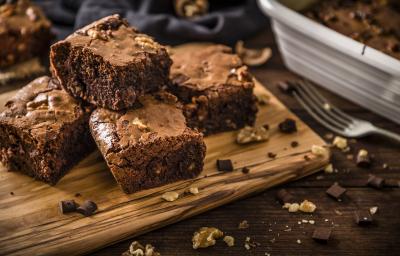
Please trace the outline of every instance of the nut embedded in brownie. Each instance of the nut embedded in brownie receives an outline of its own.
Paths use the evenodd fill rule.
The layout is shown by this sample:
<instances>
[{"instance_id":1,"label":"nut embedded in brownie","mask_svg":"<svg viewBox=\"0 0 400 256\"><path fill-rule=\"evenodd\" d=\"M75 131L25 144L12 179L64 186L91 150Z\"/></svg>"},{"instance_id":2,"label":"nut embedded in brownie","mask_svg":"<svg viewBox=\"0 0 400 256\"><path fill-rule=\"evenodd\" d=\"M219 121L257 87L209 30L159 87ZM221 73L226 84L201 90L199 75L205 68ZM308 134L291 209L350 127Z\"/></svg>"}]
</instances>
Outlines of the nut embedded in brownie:
<instances>
[{"instance_id":1,"label":"nut embedded in brownie","mask_svg":"<svg viewBox=\"0 0 400 256\"><path fill-rule=\"evenodd\" d=\"M11 100L6 103L6 110L0 114L0 161L13 171L20 171L39 180L54 184L75 164L95 148L95 144L90 135L88 124L91 108L79 105L77 101L60 88L56 81L45 76L36 79L21 89Z\"/></svg>"},{"instance_id":2,"label":"nut embedded in brownie","mask_svg":"<svg viewBox=\"0 0 400 256\"><path fill-rule=\"evenodd\" d=\"M97 106L115 110L120 110L134 106L137 97L158 89L169 81L168 76L170 67L172 63L166 49L156 42L150 37L140 33L117 15L112 15L99 20L75 32L64 40L52 45L50 56L51 67L54 74L59 80L63 88L74 97L82 99Z\"/></svg>"},{"instance_id":3,"label":"nut embedded in brownie","mask_svg":"<svg viewBox=\"0 0 400 256\"><path fill-rule=\"evenodd\" d=\"M187 44L171 49L171 56L173 63L170 75L172 82L169 86L169 90L178 97L180 101L184 104L183 110L189 127L195 128L207 135L219 132L242 128L246 125L253 125L256 117L257 109L255 96L253 94L254 83L252 78L238 56L232 53L231 48L222 45L202 44Z\"/></svg>"},{"instance_id":4,"label":"nut embedded in brownie","mask_svg":"<svg viewBox=\"0 0 400 256\"><path fill-rule=\"evenodd\" d=\"M154 96L148 95L139 98L137 104L134 108L117 112L101 108L97 109L92 113L89 123L92 134L112 173L124 192L131 193L145 189L159 186L176 181L195 177L202 171L206 148L201 134L187 127L182 111L176 104L176 97L170 94L160 93Z\"/></svg>"},{"instance_id":5,"label":"nut embedded in brownie","mask_svg":"<svg viewBox=\"0 0 400 256\"><path fill-rule=\"evenodd\" d=\"M7 1L2 4L5 1L0 1L0 68L4 68L39 55L48 53L52 35L50 31L51 24L47 18L44 15L40 8L26 0L18 0L14 1Z\"/></svg>"}]
</instances>

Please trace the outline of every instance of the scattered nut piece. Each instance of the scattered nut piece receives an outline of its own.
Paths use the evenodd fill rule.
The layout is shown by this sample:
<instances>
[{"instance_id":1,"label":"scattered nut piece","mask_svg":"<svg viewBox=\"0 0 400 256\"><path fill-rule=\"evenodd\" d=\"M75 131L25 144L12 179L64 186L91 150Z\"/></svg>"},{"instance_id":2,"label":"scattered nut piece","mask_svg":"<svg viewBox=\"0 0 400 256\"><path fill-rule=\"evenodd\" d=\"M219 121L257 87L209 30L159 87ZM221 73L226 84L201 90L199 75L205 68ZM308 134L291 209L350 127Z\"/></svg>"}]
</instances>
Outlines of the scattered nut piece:
<instances>
[{"instance_id":1,"label":"scattered nut piece","mask_svg":"<svg viewBox=\"0 0 400 256\"><path fill-rule=\"evenodd\" d=\"M139 241L135 241L133 242L132 242L128 250L121 255L124 256L160 256L161 254L155 251L155 247L150 244L146 244L146 246L145 247L138 242Z\"/></svg>"},{"instance_id":2,"label":"scattered nut piece","mask_svg":"<svg viewBox=\"0 0 400 256\"><path fill-rule=\"evenodd\" d=\"M299 204L297 203L285 203L282 207L282 208L287 209L288 209L289 212L297 212L299 209Z\"/></svg>"},{"instance_id":3,"label":"scattered nut piece","mask_svg":"<svg viewBox=\"0 0 400 256\"><path fill-rule=\"evenodd\" d=\"M220 238L223 236L223 232L216 228L212 227L203 227L201 228L195 232L192 238L193 248L194 249L200 248L204 248L215 245L216 241L216 239Z\"/></svg>"},{"instance_id":4,"label":"scattered nut piece","mask_svg":"<svg viewBox=\"0 0 400 256\"><path fill-rule=\"evenodd\" d=\"M371 207L369 210L371 215L373 215L377 213L378 209L378 208L376 205L375 207Z\"/></svg>"},{"instance_id":5,"label":"scattered nut piece","mask_svg":"<svg viewBox=\"0 0 400 256\"><path fill-rule=\"evenodd\" d=\"M169 191L171 192L165 192L162 196L162 200L163 198L166 202L167 201L171 202L176 200L177 198L178 200L179 195L178 193L174 191Z\"/></svg>"},{"instance_id":6,"label":"scattered nut piece","mask_svg":"<svg viewBox=\"0 0 400 256\"><path fill-rule=\"evenodd\" d=\"M301 244L302 243L300 239L297 239L296 243L297 241L297 244Z\"/></svg>"},{"instance_id":7,"label":"scattered nut piece","mask_svg":"<svg viewBox=\"0 0 400 256\"><path fill-rule=\"evenodd\" d=\"M238 41L235 46L235 51L239 56L242 59L243 63L249 66L257 66L261 65L265 63L269 60L272 55L272 51L270 48L254 49L249 49L244 47L244 42L242 41Z\"/></svg>"},{"instance_id":8,"label":"scattered nut piece","mask_svg":"<svg viewBox=\"0 0 400 256\"><path fill-rule=\"evenodd\" d=\"M304 200L300 205L300 207L298 209L303 212L311 213L315 211L317 207L316 206L315 204L307 200Z\"/></svg>"},{"instance_id":9,"label":"scattered nut piece","mask_svg":"<svg viewBox=\"0 0 400 256\"><path fill-rule=\"evenodd\" d=\"M313 220L309 220L309 223L313 225L315 224L315 221Z\"/></svg>"},{"instance_id":10,"label":"scattered nut piece","mask_svg":"<svg viewBox=\"0 0 400 256\"><path fill-rule=\"evenodd\" d=\"M238 228L241 229L245 229L249 228L249 225L247 220L242 220L244 221L240 222Z\"/></svg>"},{"instance_id":11,"label":"scattered nut piece","mask_svg":"<svg viewBox=\"0 0 400 256\"><path fill-rule=\"evenodd\" d=\"M348 147L347 139L344 138L339 136L336 136L333 141L333 145L340 149L342 149L342 150Z\"/></svg>"},{"instance_id":12,"label":"scattered nut piece","mask_svg":"<svg viewBox=\"0 0 400 256\"><path fill-rule=\"evenodd\" d=\"M333 166L331 163L329 164L324 168L324 172L327 173L333 173Z\"/></svg>"},{"instance_id":13,"label":"scattered nut piece","mask_svg":"<svg viewBox=\"0 0 400 256\"><path fill-rule=\"evenodd\" d=\"M328 111L331 110L331 105L329 103L325 103L323 106L324 109Z\"/></svg>"},{"instance_id":14,"label":"scattered nut piece","mask_svg":"<svg viewBox=\"0 0 400 256\"><path fill-rule=\"evenodd\" d=\"M208 0L175 0L174 2L174 6L176 14L179 16L187 18L191 18L203 15L207 13L208 11L209 5Z\"/></svg>"},{"instance_id":15,"label":"scattered nut piece","mask_svg":"<svg viewBox=\"0 0 400 256\"><path fill-rule=\"evenodd\" d=\"M334 138L334 134L330 133L328 133L324 135L324 139L325 138L329 140L333 139Z\"/></svg>"},{"instance_id":16,"label":"scattered nut piece","mask_svg":"<svg viewBox=\"0 0 400 256\"><path fill-rule=\"evenodd\" d=\"M315 155L319 156L323 156L327 154L328 153L327 149L324 148L324 147L317 145L312 145L311 150L311 152Z\"/></svg>"},{"instance_id":17,"label":"scattered nut piece","mask_svg":"<svg viewBox=\"0 0 400 256\"><path fill-rule=\"evenodd\" d=\"M262 126L258 127L253 127L247 126L242 129L239 132L237 136L236 141L238 144L245 144L253 142L258 142L265 141L269 139L269 131Z\"/></svg>"},{"instance_id":18,"label":"scattered nut piece","mask_svg":"<svg viewBox=\"0 0 400 256\"><path fill-rule=\"evenodd\" d=\"M340 211L341 210L336 209L333 211L338 215L340 216L344 214Z\"/></svg>"},{"instance_id":19,"label":"scattered nut piece","mask_svg":"<svg viewBox=\"0 0 400 256\"><path fill-rule=\"evenodd\" d=\"M189 190L190 193L194 195L198 194L199 193L199 189L196 187L190 187Z\"/></svg>"},{"instance_id":20,"label":"scattered nut piece","mask_svg":"<svg viewBox=\"0 0 400 256\"><path fill-rule=\"evenodd\" d=\"M230 247L234 246L235 239L233 238L235 237L229 236L225 236L223 239L226 244Z\"/></svg>"},{"instance_id":21,"label":"scattered nut piece","mask_svg":"<svg viewBox=\"0 0 400 256\"><path fill-rule=\"evenodd\" d=\"M364 168L366 168L370 167L372 160L367 150L363 149L360 149L357 155L356 162L357 166Z\"/></svg>"}]
</instances>

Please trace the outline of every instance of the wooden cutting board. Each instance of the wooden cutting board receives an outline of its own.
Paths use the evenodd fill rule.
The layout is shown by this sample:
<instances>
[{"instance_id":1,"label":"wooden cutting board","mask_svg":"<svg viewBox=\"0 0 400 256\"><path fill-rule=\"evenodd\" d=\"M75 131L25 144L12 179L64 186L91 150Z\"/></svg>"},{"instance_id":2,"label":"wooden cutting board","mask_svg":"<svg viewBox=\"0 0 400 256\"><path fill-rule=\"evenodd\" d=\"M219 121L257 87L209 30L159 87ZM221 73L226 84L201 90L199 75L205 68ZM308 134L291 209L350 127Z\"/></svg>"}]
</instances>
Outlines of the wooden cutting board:
<instances>
[{"instance_id":1,"label":"wooden cutting board","mask_svg":"<svg viewBox=\"0 0 400 256\"><path fill-rule=\"evenodd\" d=\"M117 242L173 223L252 194L262 191L273 186L301 178L316 172L328 163L330 156L318 157L310 154L311 145L325 145L323 140L295 116L264 87L257 83L255 93L269 95L271 99L270 105L260 106L256 124L269 124L272 138L267 142L243 146L234 143L236 132L228 132L212 136L206 138L207 150L204 170L198 178L144 191L129 195L124 194L115 182L99 152L95 152L82 161L53 187L16 172L7 172L4 167L0 167L0 255L75 255L87 253ZM88 218L76 213L61 215L58 208L58 201L72 198L80 204L87 199L95 200L99 209L95 215ZM294 134L282 134L277 129L278 123L289 117L297 119L298 132ZM235 171L228 173L221 173L216 170L216 159L229 159L233 160ZM167 191L176 191L181 193L180 198L173 202L165 202L160 196ZM1 107L16 91L0 94ZM198 195L181 194L192 186L198 187L200 191ZM239 170L245 166L250 168L250 172L246 175ZM267 156L268 152L276 153L277 157L273 160ZM294 148L290 145L292 141L299 141L299 146ZM75 197L75 193L81 193L80 197ZM309 155L309 160L305 160L305 155Z\"/></svg>"}]
</instances>

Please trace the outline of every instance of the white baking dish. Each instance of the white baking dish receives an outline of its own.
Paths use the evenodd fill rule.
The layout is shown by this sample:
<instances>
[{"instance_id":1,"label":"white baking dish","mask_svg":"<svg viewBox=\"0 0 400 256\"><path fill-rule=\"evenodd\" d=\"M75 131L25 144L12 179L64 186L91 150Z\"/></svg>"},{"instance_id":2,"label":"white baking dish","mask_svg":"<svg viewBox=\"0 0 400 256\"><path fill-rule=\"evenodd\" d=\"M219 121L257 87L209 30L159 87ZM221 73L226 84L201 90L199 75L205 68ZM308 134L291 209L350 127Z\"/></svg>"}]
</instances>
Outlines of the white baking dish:
<instances>
[{"instance_id":1,"label":"white baking dish","mask_svg":"<svg viewBox=\"0 0 400 256\"><path fill-rule=\"evenodd\" d=\"M400 61L370 47L366 47L362 44L322 25L287 7L275 0L258 0L260 8L271 17L273 29L286 66L291 70L338 94L394 121L400 124ZM295 1L296 5L301 1Z\"/></svg>"}]
</instances>

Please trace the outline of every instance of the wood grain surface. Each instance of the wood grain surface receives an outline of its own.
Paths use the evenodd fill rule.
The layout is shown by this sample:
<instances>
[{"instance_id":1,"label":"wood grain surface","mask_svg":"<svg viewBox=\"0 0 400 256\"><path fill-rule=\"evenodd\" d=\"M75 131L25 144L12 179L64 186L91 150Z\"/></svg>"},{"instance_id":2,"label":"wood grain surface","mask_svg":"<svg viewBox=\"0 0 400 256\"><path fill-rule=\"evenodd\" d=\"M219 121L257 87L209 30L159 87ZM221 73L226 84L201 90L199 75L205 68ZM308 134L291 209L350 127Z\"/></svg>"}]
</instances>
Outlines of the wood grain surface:
<instances>
[{"instance_id":1,"label":"wood grain surface","mask_svg":"<svg viewBox=\"0 0 400 256\"><path fill-rule=\"evenodd\" d=\"M295 116L264 87L257 83L256 94L265 94L271 97L270 105L260 107L256 125L269 124L272 136L268 142L246 145L238 145L234 142L236 132L223 133L206 138L207 152L204 171L198 178L128 195L121 192L98 152L93 153L74 168L54 187L34 180L17 172L7 172L3 167L0 172L0 255L34 255L41 254L72 255L83 254L111 244L167 225L277 185L315 173L329 161L329 156L314 156L309 152L312 145L325 145L324 141ZM58 201L73 198L79 203L87 199L95 201L100 209L92 217L84 217L76 213L65 215L59 214ZM298 132L294 134L281 134L276 126L287 117L297 119ZM216 159L229 159L233 160L235 172L221 173L216 170ZM175 202L164 202L160 196L167 191L177 191L182 195ZM197 196L182 193L192 186L196 186L201 190ZM1 106L14 92L10 92L0 96ZM274 160L267 156L268 152L276 152L277 156ZM245 174L240 171L245 166L250 168L250 173ZM297 141L300 145L294 148L290 146L292 141ZM310 160L305 160L304 155L309 155ZM81 197L75 197L75 193L80 193Z\"/></svg>"}]
</instances>

